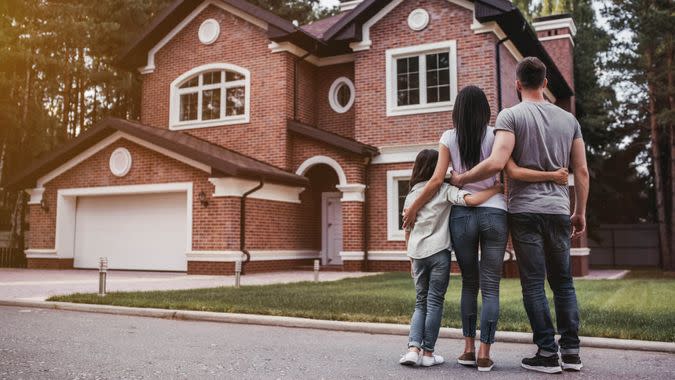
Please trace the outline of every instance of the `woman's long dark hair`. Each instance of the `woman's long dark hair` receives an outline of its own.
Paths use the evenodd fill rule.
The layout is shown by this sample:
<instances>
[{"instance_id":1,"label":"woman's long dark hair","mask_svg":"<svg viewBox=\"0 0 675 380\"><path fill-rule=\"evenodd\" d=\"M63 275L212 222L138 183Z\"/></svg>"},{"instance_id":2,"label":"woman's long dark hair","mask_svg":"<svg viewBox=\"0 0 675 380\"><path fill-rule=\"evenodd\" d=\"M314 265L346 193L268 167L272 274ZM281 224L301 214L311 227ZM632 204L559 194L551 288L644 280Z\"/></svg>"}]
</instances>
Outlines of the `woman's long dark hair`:
<instances>
[{"instance_id":1,"label":"woman's long dark hair","mask_svg":"<svg viewBox=\"0 0 675 380\"><path fill-rule=\"evenodd\" d=\"M482 142L485 136L487 127L491 114L490 107L485 93L478 87L470 85L463 88L459 93L455 101L452 118L456 132L461 161L465 169L469 170L478 164L481 159Z\"/></svg>"},{"instance_id":2,"label":"woman's long dark hair","mask_svg":"<svg viewBox=\"0 0 675 380\"><path fill-rule=\"evenodd\" d=\"M430 180L432 177L438 161L438 151L431 149L423 149L417 156L414 165L409 185L410 190L418 183Z\"/></svg>"}]
</instances>

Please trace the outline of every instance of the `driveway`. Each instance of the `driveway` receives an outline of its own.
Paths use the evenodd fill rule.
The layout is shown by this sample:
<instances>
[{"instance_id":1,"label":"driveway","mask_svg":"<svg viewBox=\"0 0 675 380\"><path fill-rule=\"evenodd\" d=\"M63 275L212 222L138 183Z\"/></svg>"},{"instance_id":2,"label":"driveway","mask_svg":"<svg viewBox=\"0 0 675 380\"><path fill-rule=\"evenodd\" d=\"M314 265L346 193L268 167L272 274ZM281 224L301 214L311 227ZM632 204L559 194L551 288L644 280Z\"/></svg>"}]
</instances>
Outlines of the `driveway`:
<instances>
[{"instance_id":1,"label":"driveway","mask_svg":"<svg viewBox=\"0 0 675 380\"><path fill-rule=\"evenodd\" d=\"M437 352L451 359L443 365L427 369L402 367L397 362L406 345L407 337L278 327L174 320L15 307L0 307L0 378L51 379L102 379L113 378L136 379L365 379L552 379L551 375L542 375L526 371L519 366L521 357L534 354L535 347L530 344L496 343L492 351L496 366L492 373L482 374L471 368L464 368L452 360L463 349L463 340L441 339L437 344ZM588 348L581 349L585 367L581 373L565 373L554 378L561 379L675 379L675 355L662 353Z\"/></svg>"},{"instance_id":2,"label":"driveway","mask_svg":"<svg viewBox=\"0 0 675 380\"><path fill-rule=\"evenodd\" d=\"M61 295L82 292L98 292L98 271L81 269L71 270L56 270L10 269L0 268L0 299L13 299L44 300L53 295ZM168 290L230 286L234 286L234 276L220 276L188 275L184 273L168 272L150 272L109 270L108 274L107 287L108 292L121 291ZM260 285L309 281L313 281L314 275L312 271L289 271L271 273L249 274L242 277L241 281L242 285ZM360 277L376 274L359 272L320 272L320 281L333 281L345 278Z\"/></svg>"}]
</instances>

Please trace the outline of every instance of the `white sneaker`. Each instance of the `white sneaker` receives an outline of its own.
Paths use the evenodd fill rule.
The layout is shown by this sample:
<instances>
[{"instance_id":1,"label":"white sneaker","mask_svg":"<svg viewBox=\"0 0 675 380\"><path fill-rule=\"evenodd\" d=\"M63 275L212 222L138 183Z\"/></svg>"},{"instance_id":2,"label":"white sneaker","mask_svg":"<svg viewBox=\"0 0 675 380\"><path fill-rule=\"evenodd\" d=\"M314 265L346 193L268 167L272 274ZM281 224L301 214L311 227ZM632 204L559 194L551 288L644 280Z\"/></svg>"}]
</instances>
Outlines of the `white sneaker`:
<instances>
[{"instance_id":1,"label":"white sneaker","mask_svg":"<svg viewBox=\"0 0 675 380\"><path fill-rule=\"evenodd\" d=\"M401 365L412 366L419 365L420 363L421 356L418 352L412 351L407 351L406 354L402 356L399 362Z\"/></svg>"},{"instance_id":2,"label":"white sneaker","mask_svg":"<svg viewBox=\"0 0 675 380\"><path fill-rule=\"evenodd\" d=\"M435 355L429 356L422 356L421 361L421 366L428 367L441 364L444 363L444 359L442 356L433 354Z\"/></svg>"}]
</instances>

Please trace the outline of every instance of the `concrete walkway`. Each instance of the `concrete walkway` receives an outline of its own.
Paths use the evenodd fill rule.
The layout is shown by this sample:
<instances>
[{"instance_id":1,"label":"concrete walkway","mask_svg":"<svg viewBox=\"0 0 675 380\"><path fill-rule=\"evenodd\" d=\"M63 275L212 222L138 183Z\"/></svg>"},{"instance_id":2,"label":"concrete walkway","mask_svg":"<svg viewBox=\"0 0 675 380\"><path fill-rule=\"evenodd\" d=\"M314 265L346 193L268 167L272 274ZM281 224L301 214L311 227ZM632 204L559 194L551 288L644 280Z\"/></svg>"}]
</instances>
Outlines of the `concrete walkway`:
<instances>
[{"instance_id":1,"label":"concrete walkway","mask_svg":"<svg viewBox=\"0 0 675 380\"><path fill-rule=\"evenodd\" d=\"M0 307L0 378L52 379L69 378L76 379L118 378L133 379L440 379L550 379L552 375L543 375L526 371L520 367L520 358L534 354L534 345L497 342L492 352L496 367L492 373L484 374L457 364L453 359L462 352L463 341L455 339L439 339L436 352L447 357L449 362L433 368L411 368L400 366L397 361L405 349L407 337L400 336L317 330L311 329L173 320L16 307ZM581 373L564 373L555 379L675 379L675 354L584 347L581 355L585 366Z\"/></svg>"},{"instance_id":2,"label":"concrete walkway","mask_svg":"<svg viewBox=\"0 0 675 380\"><path fill-rule=\"evenodd\" d=\"M0 299L44 300L53 295L62 295L80 292L98 292L98 271L81 269L73 270L0 269ZM163 272L122 271L112 270L108 272L107 292L120 291L138 291L204 288L234 285L234 276L218 276L188 275L184 273ZM251 274L242 276L242 285L258 285L313 281L313 271L288 271L271 273ZM373 275L378 273L350 272L320 272L320 281L333 281L342 279Z\"/></svg>"}]
</instances>

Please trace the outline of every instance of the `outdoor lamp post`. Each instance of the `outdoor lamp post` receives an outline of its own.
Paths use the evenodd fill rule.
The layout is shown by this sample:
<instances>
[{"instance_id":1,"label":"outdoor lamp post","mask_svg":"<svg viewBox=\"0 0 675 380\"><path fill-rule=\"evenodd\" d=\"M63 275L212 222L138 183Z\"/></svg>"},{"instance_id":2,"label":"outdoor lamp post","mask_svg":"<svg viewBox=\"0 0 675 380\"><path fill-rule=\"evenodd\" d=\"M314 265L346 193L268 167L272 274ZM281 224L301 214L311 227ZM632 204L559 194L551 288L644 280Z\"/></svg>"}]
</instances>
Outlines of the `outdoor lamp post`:
<instances>
[{"instance_id":1,"label":"outdoor lamp post","mask_svg":"<svg viewBox=\"0 0 675 380\"><path fill-rule=\"evenodd\" d=\"M99 291L98 295L102 297L106 295L106 281L108 265L108 261L107 257L100 257L99 268Z\"/></svg>"}]
</instances>

